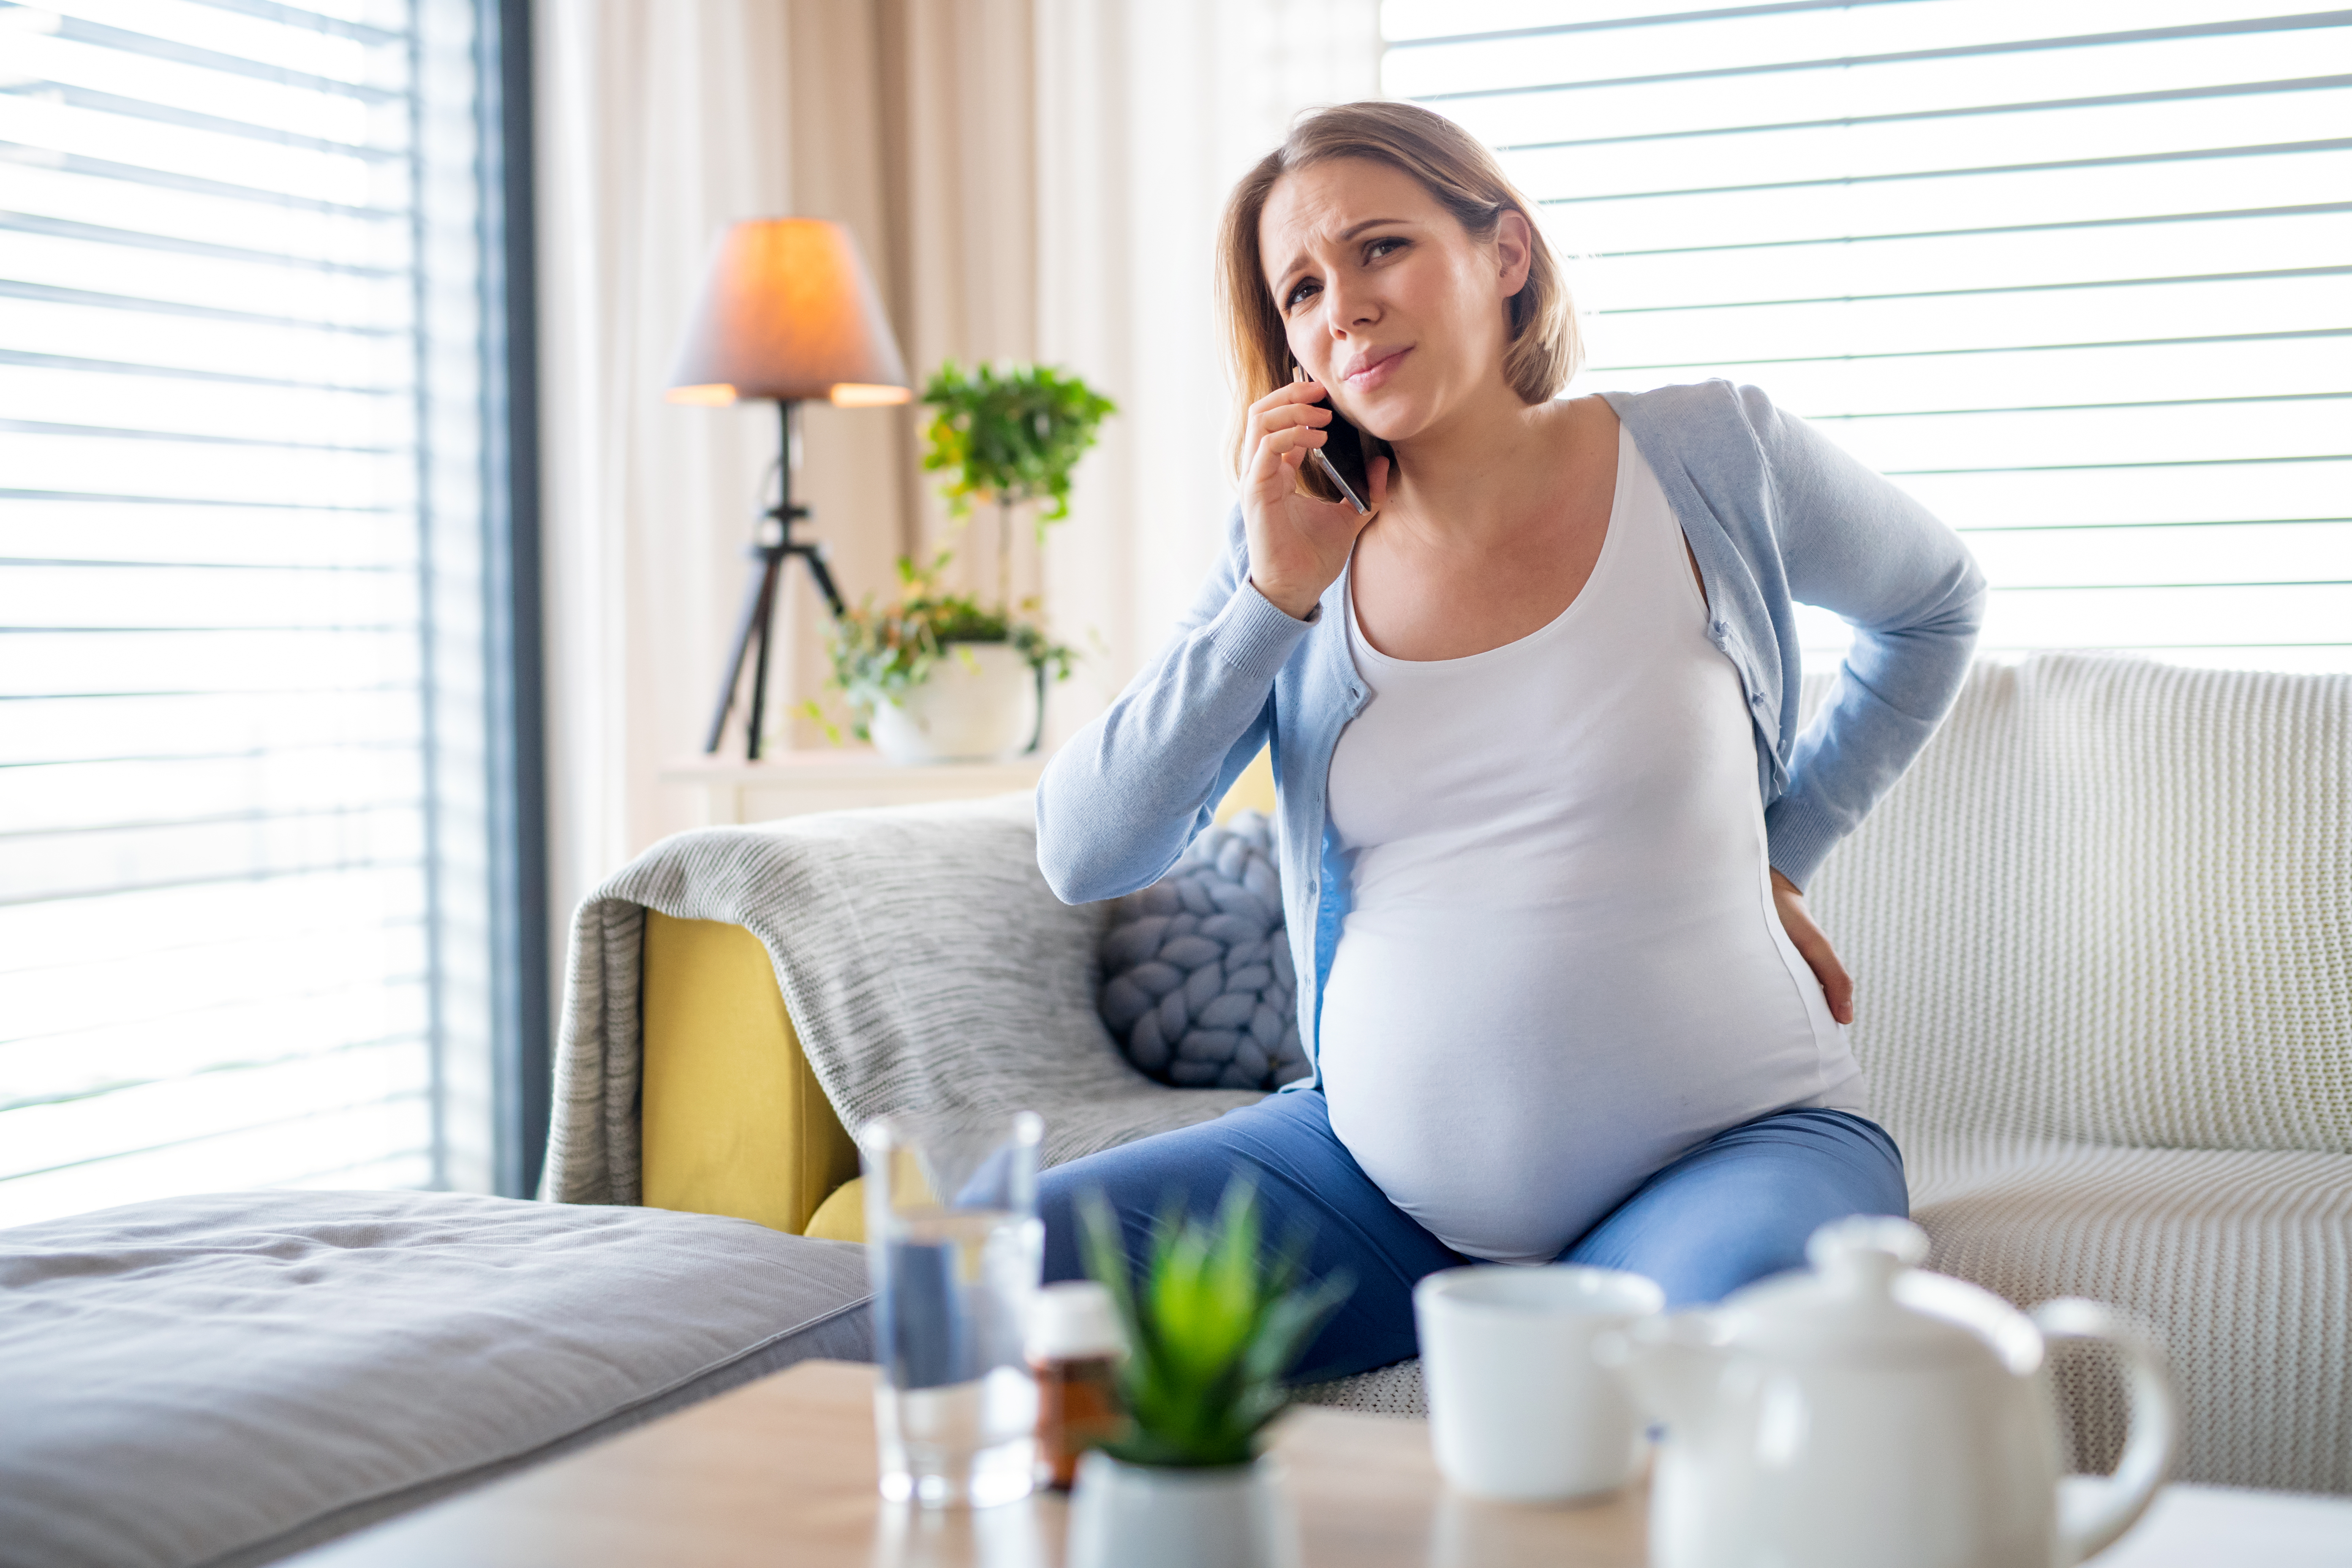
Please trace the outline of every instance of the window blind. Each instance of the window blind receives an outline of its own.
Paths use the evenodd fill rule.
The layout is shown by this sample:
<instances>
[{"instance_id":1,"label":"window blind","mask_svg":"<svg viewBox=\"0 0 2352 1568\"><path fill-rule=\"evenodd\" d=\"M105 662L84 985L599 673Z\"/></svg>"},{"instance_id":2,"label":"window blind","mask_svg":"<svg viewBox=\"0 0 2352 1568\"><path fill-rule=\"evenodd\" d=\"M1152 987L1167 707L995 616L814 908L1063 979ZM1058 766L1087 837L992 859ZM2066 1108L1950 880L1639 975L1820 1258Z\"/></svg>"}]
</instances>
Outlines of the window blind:
<instances>
[{"instance_id":1,"label":"window blind","mask_svg":"<svg viewBox=\"0 0 2352 1568\"><path fill-rule=\"evenodd\" d=\"M489 1186L491 1181L495 771L492 573L501 469L497 405L496 9L457 0L49 0L0 5L0 1225L180 1191L277 1184Z\"/></svg>"},{"instance_id":2,"label":"window blind","mask_svg":"<svg viewBox=\"0 0 2352 1568\"><path fill-rule=\"evenodd\" d=\"M1758 384L1961 531L1993 584L1983 651L2115 647L2195 664L2294 669L2352 669L2352 13L2192 0L1852 0L1666 9L1654 5L1387 0L1384 90L1447 113L1496 147L1570 265L1591 353L1578 393L1721 377ZM1843 624L1800 608L1807 649L1828 654L1846 646Z\"/></svg>"}]
</instances>

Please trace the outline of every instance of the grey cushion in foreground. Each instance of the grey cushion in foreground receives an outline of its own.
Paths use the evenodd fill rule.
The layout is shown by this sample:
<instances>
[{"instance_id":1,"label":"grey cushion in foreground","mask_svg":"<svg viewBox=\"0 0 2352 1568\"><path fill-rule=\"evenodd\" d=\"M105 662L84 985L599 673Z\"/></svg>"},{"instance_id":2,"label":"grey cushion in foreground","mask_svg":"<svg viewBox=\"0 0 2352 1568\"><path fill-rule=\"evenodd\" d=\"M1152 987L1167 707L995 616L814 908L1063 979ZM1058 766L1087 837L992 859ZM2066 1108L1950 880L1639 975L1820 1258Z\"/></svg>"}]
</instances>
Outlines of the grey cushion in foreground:
<instances>
[{"instance_id":1,"label":"grey cushion in foreground","mask_svg":"<svg viewBox=\"0 0 2352 1568\"><path fill-rule=\"evenodd\" d=\"M377 1192L260 1192L159 1201L0 1231L0 1563L9 1568L174 1568L256 1564L614 1432L811 1356L871 1359L863 1248L780 1234L743 1220L657 1210L538 1204L460 1194Z\"/></svg>"}]
</instances>

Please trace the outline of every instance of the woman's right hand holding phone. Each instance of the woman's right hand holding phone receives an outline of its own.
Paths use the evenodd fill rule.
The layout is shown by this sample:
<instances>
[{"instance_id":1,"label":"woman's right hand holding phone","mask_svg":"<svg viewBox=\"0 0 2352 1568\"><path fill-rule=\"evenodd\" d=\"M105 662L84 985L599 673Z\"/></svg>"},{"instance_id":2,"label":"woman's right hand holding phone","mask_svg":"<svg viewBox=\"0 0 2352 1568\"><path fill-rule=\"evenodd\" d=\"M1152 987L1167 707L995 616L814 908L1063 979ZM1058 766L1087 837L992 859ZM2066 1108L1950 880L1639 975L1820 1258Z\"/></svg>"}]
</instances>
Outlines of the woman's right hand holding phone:
<instances>
[{"instance_id":1,"label":"woman's right hand holding phone","mask_svg":"<svg viewBox=\"0 0 2352 1568\"><path fill-rule=\"evenodd\" d=\"M1243 477L1243 506L1250 558L1249 579L1264 597L1295 619L1305 619L1345 564L1357 535L1378 513L1385 497L1390 467L1387 457L1374 458L1368 468L1370 513L1360 515L1345 501L1323 501L1298 489L1297 473L1311 451L1327 444L1333 413L1321 405L1325 389L1310 381L1285 384L1252 405L1247 416L1251 455Z\"/></svg>"}]
</instances>

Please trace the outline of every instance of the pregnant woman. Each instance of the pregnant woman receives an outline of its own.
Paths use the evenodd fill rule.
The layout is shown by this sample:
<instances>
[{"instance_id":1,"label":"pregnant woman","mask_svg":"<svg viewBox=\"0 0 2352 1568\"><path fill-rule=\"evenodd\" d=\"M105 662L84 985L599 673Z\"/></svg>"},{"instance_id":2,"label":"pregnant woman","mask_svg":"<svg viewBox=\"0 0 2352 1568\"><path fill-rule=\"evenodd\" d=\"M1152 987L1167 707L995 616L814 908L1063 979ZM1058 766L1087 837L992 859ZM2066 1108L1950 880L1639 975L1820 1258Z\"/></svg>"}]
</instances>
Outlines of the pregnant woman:
<instances>
[{"instance_id":1,"label":"pregnant woman","mask_svg":"<svg viewBox=\"0 0 2352 1568\"><path fill-rule=\"evenodd\" d=\"M1237 1173L1255 1181L1273 1235L1311 1226L1314 1268L1351 1274L1356 1291L1306 1355L1302 1377L1337 1377L1413 1354L1412 1283L1465 1260L1601 1264L1654 1277L1674 1303L1701 1302L1799 1262L1812 1229L1845 1214L1907 1212L1900 1152L1874 1122L1845 1037L1853 988L1801 889L1927 741L1961 686L1980 615L1983 584L1960 541L1925 510L1753 389L1716 382L1560 401L1580 352L1559 268L1492 154L1449 121L1408 105L1363 102L1312 115L1235 188L1222 229L1224 305L1245 410L1238 442L1242 496L1221 560L1168 647L1048 768L1037 794L1040 865L1065 900L1097 900L1146 887L1166 872L1244 764L1273 745L1287 931L1313 1074L1247 1110L1063 1165L1044 1177L1047 1279L1077 1277L1076 1198L1104 1194L1138 1247L1173 1194L1205 1212ZM1854 625L1855 641L1831 700L1801 735L1793 600L1826 607ZM1336 435L1325 396L1374 447L1362 515L1307 460Z\"/></svg>"}]
</instances>

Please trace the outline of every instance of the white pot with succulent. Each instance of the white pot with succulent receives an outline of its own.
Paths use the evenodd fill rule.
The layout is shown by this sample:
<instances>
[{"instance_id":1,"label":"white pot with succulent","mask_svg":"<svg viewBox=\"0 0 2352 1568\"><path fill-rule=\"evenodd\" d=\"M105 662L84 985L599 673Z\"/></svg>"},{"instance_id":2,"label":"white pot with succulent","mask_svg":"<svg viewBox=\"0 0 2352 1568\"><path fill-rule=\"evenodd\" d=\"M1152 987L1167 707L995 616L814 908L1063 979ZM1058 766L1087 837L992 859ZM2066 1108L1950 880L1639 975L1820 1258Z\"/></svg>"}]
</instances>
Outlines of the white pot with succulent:
<instances>
[{"instance_id":1,"label":"white pot with succulent","mask_svg":"<svg viewBox=\"0 0 2352 1568\"><path fill-rule=\"evenodd\" d=\"M1071 1568L1297 1568L1302 1559L1298 1530L1276 1463L1259 1452L1264 1428L1288 1403L1283 1377L1349 1290L1343 1280L1307 1284L1300 1248L1265 1258L1254 1190L1236 1179L1213 1224L1184 1217L1162 1226L1139 1278L1128 1263L1117 1222L1098 1200L1082 1211L1088 1272L1110 1290L1130 1352L1119 1375L1129 1424L1126 1435L1086 1455L1079 1466L1070 1516L1067 1560Z\"/></svg>"}]
</instances>

